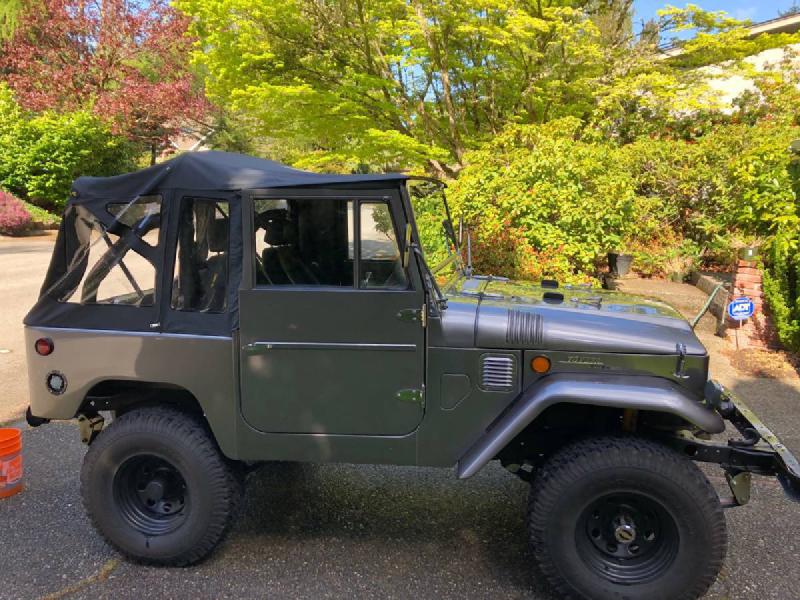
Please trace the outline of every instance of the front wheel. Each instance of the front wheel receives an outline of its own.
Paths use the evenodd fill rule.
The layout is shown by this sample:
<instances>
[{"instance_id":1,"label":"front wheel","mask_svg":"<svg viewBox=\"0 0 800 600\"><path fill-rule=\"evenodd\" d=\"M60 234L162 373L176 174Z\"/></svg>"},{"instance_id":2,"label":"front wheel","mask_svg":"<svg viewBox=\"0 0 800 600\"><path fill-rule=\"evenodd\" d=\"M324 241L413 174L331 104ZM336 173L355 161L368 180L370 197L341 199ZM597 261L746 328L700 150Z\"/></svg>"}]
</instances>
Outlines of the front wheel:
<instances>
[{"instance_id":1,"label":"front wheel","mask_svg":"<svg viewBox=\"0 0 800 600\"><path fill-rule=\"evenodd\" d=\"M698 468L688 459L657 443L637 438L601 438L582 441L564 448L549 459L532 484L528 510L529 537L540 570L563 596L600 600L625 598L632 600L691 600L702 596L717 576L724 560L727 544L726 524L716 492Z\"/></svg>"},{"instance_id":2,"label":"front wheel","mask_svg":"<svg viewBox=\"0 0 800 600\"><path fill-rule=\"evenodd\" d=\"M113 547L131 559L150 564L181 566L197 562L209 554L222 539L230 527L242 493L242 482L233 463L221 455L210 433L200 419L170 408L145 408L126 413L117 419L92 443L85 458L81 474L81 490L85 508L95 527Z\"/></svg>"}]
</instances>

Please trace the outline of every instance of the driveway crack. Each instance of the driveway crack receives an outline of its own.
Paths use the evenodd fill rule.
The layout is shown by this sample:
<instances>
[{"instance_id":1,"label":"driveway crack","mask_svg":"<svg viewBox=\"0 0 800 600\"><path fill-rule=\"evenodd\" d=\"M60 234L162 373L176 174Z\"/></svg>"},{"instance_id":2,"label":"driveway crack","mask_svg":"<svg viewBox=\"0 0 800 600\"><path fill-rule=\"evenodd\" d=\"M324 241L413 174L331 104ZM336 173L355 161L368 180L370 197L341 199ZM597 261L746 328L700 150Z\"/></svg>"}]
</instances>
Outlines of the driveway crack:
<instances>
[{"instance_id":1,"label":"driveway crack","mask_svg":"<svg viewBox=\"0 0 800 600\"><path fill-rule=\"evenodd\" d=\"M78 592L89 585L106 580L116 568L119 564L119 559L110 559L103 564L97 572L89 576L48 595L43 596L42 600L58 600Z\"/></svg>"}]
</instances>

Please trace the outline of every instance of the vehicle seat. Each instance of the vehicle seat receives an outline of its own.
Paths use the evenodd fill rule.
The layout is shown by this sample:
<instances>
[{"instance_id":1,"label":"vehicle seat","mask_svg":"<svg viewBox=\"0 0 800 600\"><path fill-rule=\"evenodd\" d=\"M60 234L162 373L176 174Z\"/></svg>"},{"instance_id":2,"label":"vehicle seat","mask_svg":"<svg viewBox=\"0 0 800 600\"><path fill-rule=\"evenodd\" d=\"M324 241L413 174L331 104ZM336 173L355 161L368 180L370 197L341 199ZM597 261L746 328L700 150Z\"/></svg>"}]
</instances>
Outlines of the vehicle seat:
<instances>
[{"instance_id":1,"label":"vehicle seat","mask_svg":"<svg viewBox=\"0 0 800 600\"><path fill-rule=\"evenodd\" d=\"M296 227L288 218L285 210L279 210L266 217L264 224L265 233L264 240L269 246L263 250L262 255L263 268L269 281L273 284L278 285L292 284L297 285L318 285L319 281L305 264L299 254L297 246L298 237Z\"/></svg>"},{"instance_id":2,"label":"vehicle seat","mask_svg":"<svg viewBox=\"0 0 800 600\"><path fill-rule=\"evenodd\" d=\"M228 268L229 223L227 219L217 219L210 222L207 237L209 252L215 253L207 259L206 266L201 273L203 284L204 295L200 304L202 310L212 312L220 312L224 310L226 297Z\"/></svg>"}]
</instances>

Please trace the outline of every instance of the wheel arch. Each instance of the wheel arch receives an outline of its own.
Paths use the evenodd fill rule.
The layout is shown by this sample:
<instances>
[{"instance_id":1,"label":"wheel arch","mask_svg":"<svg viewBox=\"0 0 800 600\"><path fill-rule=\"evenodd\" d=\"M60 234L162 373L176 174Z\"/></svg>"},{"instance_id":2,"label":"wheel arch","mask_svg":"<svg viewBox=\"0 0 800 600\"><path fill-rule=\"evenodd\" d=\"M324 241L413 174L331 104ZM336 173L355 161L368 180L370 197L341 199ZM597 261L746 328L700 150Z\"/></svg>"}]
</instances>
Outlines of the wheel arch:
<instances>
[{"instance_id":1,"label":"wheel arch","mask_svg":"<svg viewBox=\"0 0 800 600\"><path fill-rule=\"evenodd\" d=\"M522 432L539 418L550 407L566 404L581 405L609 409L626 409L671 415L710 433L724 432L724 422L718 414L670 380L649 376L606 376L575 374L555 374L544 378L524 391L510 406L460 458L457 467L457 476L461 479L471 477L493 459Z\"/></svg>"},{"instance_id":2,"label":"wheel arch","mask_svg":"<svg viewBox=\"0 0 800 600\"><path fill-rule=\"evenodd\" d=\"M203 400L190 390L178 384L163 382L133 379L119 379L109 378L94 383L86 393L75 416L82 414L90 415L105 411L111 411L117 416L137 409L167 406L198 418L206 425L222 451L229 458L236 459L235 437L228 432L228 422L221 421L219 411L215 413L214 406L204 406ZM230 412L234 412L232 398Z\"/></svg>"},{"instance_id":3,"label":"wheel arch","mask_svg":"<svg viewBox=\"0 0 800 600\"><path fill-rule=\"evenodd\" d=\"M95 383L86 393L77 412L83 414L102 411L112 411L119 415L134 409L149 406L158 406L166 404L174 407L181 411L200 415L204 414L203 408L195 395L184 387L176 384L143 380L105 379Z\"/></svg>"}]
</instances>

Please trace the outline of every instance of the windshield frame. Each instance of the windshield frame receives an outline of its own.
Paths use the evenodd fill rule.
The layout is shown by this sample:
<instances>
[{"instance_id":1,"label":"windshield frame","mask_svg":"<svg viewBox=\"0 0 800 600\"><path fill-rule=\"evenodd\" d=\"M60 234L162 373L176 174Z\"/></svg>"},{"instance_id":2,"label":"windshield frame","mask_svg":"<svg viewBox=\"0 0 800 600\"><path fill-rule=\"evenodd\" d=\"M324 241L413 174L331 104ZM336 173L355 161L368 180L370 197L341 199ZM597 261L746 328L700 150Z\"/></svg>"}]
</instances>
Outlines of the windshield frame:
<instances>
[{"instance_id":1,"label":"windshield frame","mask_svg":"<svg viewBox=\"0 0 800 600\"><path fill-rule=\"evenodd\" d=\"M422 181L432 183L440 188L442 196L442 201L445 211L445 218L442 222L442 226L445 230L445 234L456 251L452 252L448 243L448 257L432 267L427 267L432 278L441 270L453 262L457 262L457 270L462 275L466 274L466 269L461 256L461 248L452 219L452 215L446 195L447 183L437 178L425 176L408 176L406 188L410 206L413 213L414 210L412 198L408 183L412 181ZM420 250L425 254L425 249L422 243L421 239L418 240ZM419 238L419 233L415 220L415 227ZM449 225L449 232L445 225Z\"/></svg>"},{"instance_id":2,"label":"windshield frame","mask_svg":"<svg viewBox=\"0 0 800 600\"><path fill-rule=\"evenodd\" d=\"M432 316L440 316L443 311L447 309L447 299L436 282L435 276L425 258L425 253L422 245L410 188L408 181L426 181L437 185L442 188L445 207L445 217L452 226L449 207L444 190L448 185L444 182L433 177L419 176L408 176L401 187L401 196L405 207L407 222L412 225L412 238L408 248L404 246L400 252L409 251L409 256L413 256L419 268L422 284L426 291L426 303ZM454 253L459 259L459 264L461 268L456 270L454 277L463 276L464 270L460 260L460 249L455 239L457 251L449 256L447 261L451 261Z\"/></svg>"}]
</instances>

